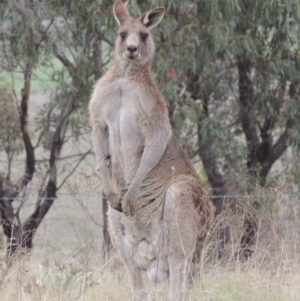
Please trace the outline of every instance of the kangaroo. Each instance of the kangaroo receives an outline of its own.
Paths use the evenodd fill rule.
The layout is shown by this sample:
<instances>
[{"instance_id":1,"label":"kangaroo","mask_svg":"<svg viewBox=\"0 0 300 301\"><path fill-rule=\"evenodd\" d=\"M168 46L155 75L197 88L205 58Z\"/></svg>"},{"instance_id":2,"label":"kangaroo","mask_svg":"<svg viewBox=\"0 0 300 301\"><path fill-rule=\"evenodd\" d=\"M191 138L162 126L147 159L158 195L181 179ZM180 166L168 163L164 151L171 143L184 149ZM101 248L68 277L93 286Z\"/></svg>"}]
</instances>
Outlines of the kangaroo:
<instances>
[{"instance_id":1,"label":"kangaroo","mask_svg":"<svg viewBox=\"0 0 300 301\"><path fill-rule=\"evenodd\" d=\"M128 273L133 291L134 300L145 301L147 297L140 271L145 270L149 279L155 283L170 278L170 301L183 300L192 264L199 260L202 248L213 218L213 207L201 185L199 178L188 158L172 133L166 103L153 78L151 68L156 46L149 30L160 24L166 9L162 7L150 10L137 19L131 17L122 1L116 0L113 6L114 16L119 25L118 36L116 40L112 66L96 84L90 100L89 109L92 127L92 135L98 170L102 179L103 191L109 202L108 221L113 243Z\"/></svg>"}]
</instances>

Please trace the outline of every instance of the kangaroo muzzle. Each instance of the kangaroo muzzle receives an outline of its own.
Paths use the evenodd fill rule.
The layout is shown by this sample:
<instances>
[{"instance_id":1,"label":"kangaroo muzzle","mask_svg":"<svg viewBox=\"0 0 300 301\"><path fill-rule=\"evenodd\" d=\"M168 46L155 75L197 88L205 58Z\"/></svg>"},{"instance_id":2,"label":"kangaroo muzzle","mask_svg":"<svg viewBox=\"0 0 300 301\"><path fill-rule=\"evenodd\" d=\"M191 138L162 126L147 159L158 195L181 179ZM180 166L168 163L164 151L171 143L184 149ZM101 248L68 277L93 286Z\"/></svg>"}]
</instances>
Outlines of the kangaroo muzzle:
<instances>
[{"instance_id":1,"label":"kangaroo muzzle","mask_svg":"<svg viewBox=\"0 0 300 301\"><path fill-rule=\"evenodd\" d=\"M140 57L139 48L139 40L137 35L135 34L131 34L133 35L129 35L126 42L126 49L124 55L125 58L130 59L135 59Z\"/></svg>"},{"instance_id":2,"label":"kangaroo muzzle","mask_svg":"<svg viewBox=\"0 0 300 301\"><path fill-rule=\"evenodd\" d=\"M138 55L138 47L134 45L129 45L128 47L127 45L126 53L125 51L127 57L130 58L136 58Z\"/></svg>"}]
</instances>

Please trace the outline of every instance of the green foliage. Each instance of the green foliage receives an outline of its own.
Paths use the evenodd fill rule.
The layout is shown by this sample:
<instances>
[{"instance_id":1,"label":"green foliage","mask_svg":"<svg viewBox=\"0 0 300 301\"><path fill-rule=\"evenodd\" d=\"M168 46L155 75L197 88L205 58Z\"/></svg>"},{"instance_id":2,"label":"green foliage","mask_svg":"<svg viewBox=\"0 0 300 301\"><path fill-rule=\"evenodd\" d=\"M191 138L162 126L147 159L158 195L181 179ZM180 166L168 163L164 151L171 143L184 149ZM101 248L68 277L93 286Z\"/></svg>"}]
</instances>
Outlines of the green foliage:
<instances>
[{"instance_id":1,"label":"green foliage","mask_svg":"<svg viewBox=\"0 0 300 301\"><path fill-rule=\"evenodd\" d=\"M201 126L202 138L211 145L211 150L221 168L232 190L246 189L248 185L247 159L249 152L241 122L239 103L239 79L237 63L240 59L249 59L251 66L251 78L254 94L252 100L248 104L248 113L253 123L259 139L265 122L271 119L272 125L268 132L273 138L272 146L284 131L288 120L293 120L294 124L288 144L299 147L300 136L299 127L300 110L299 89L293 97L289 93L289 83L299 83L299 38L300 4L298 0L286 1L248 1L244 0L218 1L198 1L187 3L169 1L167 16L155 34L157 38L158 50L155 68L158 82L169 104L171 118L176 129L176 134L183 140L189 128L189 121L195 123L198 119ZM170 80L170 68L176 71L176 77ZM201 107L207 106L205 112L195 109L195 103ZM151 1L147 6L162 5L160 1ZM197 149L189 150L189 154L196 153ZM184 86L184 94L178 97ZM142 6L141 0L138 4Z\"/></svg>"},{"instance_id":2,"label":"green foliage","mask_svg":"<svg viewBox=\"0 0 300 301\"><path fill-rule=\"evenodd\" d=\"M0 134L0 151L3 151L6 155L7 161L7 177L10 178L10 170L12 161L15 155L18 155L23 149L23 144L21 140L20 125L18 113L16 104L16 100L14 96L11 88L8 84L4 79L0 78L1 83L0 84L0 117L1 121Z\"/></svg>"},{"instance_id":3,"label":"green foliage","mask_svg":"<svg viewBox=\"0 0 300 301\"><path fill-rule=\"evenodd\" d=\"M300 110L299 91L291 96L289 92L290 83L299 86L299 34L300 4L298 0L255 1L241 0L201 0L186 2L174 0L163 1L159 0L144 1L132 0L127 2L129 11L136 17L152 7L165 6L167 11L163 21L153 32L157 47L154 69L156 80L168 103L170 119L176 135L194 161L200 160L197 138L198 130L227 181L230 190L247 190L249 173L247 167L249 148L241 122L240 106L239 75L237 65L239 60L246 59L250 62L251 78L253 89L253 97L248 104L248 113L261 142L261 130L267 120L271 120L272 126L267 133L273 137L272 147L278 138L286 129L287 120L293 121L289 142L293 147L293 152L297 154L300 144L300 130L299 126ZM0 39L1 67L8 73L24 75L28 61L32 63L32 79L49 87L52 92L52 102L40 110L36 117L36 131L37 137L44 132L42 142L46 150L62 109L69 103L74 101L74 108L68 123L74 139L80 140L82 135L90 130L88 120L87 105L94 82L109 67L117 25L112 14L112 1L104 0L52 1L41 0L33 2L21 1L17 7L13 1L6 5L0 3L0 14L3 21L0 30ZM290 174L296 174L291 168ZM48 113L51 107L51 112L48 119ZM69 62L73 67L68 67Z\"/></svg>"}]
</instances>

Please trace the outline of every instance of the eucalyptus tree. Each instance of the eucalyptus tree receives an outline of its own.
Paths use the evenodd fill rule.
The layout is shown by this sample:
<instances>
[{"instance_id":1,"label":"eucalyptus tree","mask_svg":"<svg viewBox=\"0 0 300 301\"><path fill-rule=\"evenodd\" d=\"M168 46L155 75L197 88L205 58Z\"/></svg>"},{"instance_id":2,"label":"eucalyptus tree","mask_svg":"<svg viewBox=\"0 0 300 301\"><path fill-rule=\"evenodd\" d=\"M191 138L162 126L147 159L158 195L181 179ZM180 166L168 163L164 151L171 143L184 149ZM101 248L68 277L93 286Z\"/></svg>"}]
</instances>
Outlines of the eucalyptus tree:
<instances>
[{"instance_id":1,"label":"eucalyptus tree","mask_svg":"<svg viewBox=\"0 0 300 301\"><path fill-rule=\"evenodd\" d=\"M150 7L166 6L167 12L161 26L153 30L157 48L154 66L156 80L167 101L171 123L177 136L194 162L200 162L199 172L208 179L217 214L222 212L228 194L251 192L256 185L266 186L273 180L274 173L269 174L274 164L280 160L284 170L288 163L281 159L289 147L297 154L300 143L299 118L300 111L299 90L299 25L300 4L298 0L254 0L205 1L153 0L148 1L130 0L127 5L134 17ZM67 128L79 139L82 132L90 130L86 118L86 107L92 85L109 63L115 32L116 23L111 14L112 1L105 0L19 1L12 0L1 5L1 27L0 40L1 66L7 70L17 70L24 75L24 89L16 93L19 97L19 107L22 135L27 156L26 167L22 182L25 187L33 176L36 161L34 156L35 144L43 144L49 152L48 181L45 189L40 190L35 216L27 221L41 220L53 202L57 188L57 161L66 138ZM31 79L36 69L42 65L46 66L51 72L55 87L51 103L44 107L37 120L39 128L34 137L33 131L27 124L28 106ZM245 256L251 253L251 245L255 242L256 224L252 215L245 219L245 234L241 241ZM61 63L61 68L52 68L54 59ZM296 175L297 161L293 161L291 168ZM8 223L12 229L13 221L8 217ZM38 222L32 228L37 229Z\"/></svg>"},{"instance_id":2,"label":"eucalyptus tree","mask_svg":"<svg viewBox=\"0 0 300 301\"><path fill-rule=\"evenodd\" d=\"M109 60L109 52L105 53L102 46L109 50L110 41L112 30L112 18L104 13L103 8L111 5L110 1L97 2L93 1L5 1L0 4L1 23L0 38L1 67L14 78L16 73L23 75L22 91L12 90L18 106L18 122L25 152L25 171L16 185L5 180L0 193L0 201L1 223L8 242L7 251L10 255L19 247L31 248L34 234L56 198L56 194L70 175L84 158L92 152L90 148L78 156L78 161L66 176L58 184L58 176L62 171L62 166L58 164L62 149L70 134L73 139L79 139L83 133L89 132L89 126L87 122L87 103L94 80L100 76ZM51 101L43 106L35 117L35 123L36 127L28 122L32 113L28 108L30 103L32 80L41 68L50 74L52 84L51 89L52 94ZM35 208L31 215L22 223L19 217L26 192L26 188L35 176L43 181L39 191ZM36 150L41 147L47 152L48 164L43 168L37 169L39 162L36 155ZM16 197L22 199L18 206L14 206ZM1 120L6 113L1 111Z\"/></svg>"},{"instance_id":3,"label":"eucalyptus tree","mask_svg":"<svg viewBox=\"0 0 300 301\"><path fill-rule=\"evenodd\" d=\"M268 1L231 0L227 1L204 1L199 0L190 3L169 1L169 20L161 30L157 66L160 71L158 77L169 103L170 115L181 139L189 139L194 134L196 138L190 144L189 155L199 155L214 195L219 196L214 199L217 214L223 210L225 198L221 196L230 193L250 191L257 185L265 186L272 166L286 151L289 146L298 147L300 142L299 121L300 108L299 93L299 32L300 4L298 0ZM245 232L241 242L245 256L251 253L251 245L255 242L256 228L255 218L247 216L244 227Z\"/></svg>"},{"instance_id":4,"label":"eucalyptus tree","mask_svg":"<svg viewBox=\"0 0 300 301\"><path fill-rule=\"evenodd\" d=\"M170 119L176 133L191 157L201 161L213 195L217 215L223 211L227 194L250 192L258 185L265 186L274 163L279 160L290 146L297 154L300 140L299 123L300 106L299 95L299 32L300 4L298 0L267 1L232 0L224 1L217 0L207 1L202 0L192 1L164 1L152 0L150 6L166 5L168 9L166 17L154 35L157 39L158 48L155 63L157 80L168 102ZM241 241L243 257L251 254L251 247L254 243L257 225L254 216L246 215L244 227L244 234ZM142 10L145 4L141 1L136 1Z\"/></svg>"}]
</instances>

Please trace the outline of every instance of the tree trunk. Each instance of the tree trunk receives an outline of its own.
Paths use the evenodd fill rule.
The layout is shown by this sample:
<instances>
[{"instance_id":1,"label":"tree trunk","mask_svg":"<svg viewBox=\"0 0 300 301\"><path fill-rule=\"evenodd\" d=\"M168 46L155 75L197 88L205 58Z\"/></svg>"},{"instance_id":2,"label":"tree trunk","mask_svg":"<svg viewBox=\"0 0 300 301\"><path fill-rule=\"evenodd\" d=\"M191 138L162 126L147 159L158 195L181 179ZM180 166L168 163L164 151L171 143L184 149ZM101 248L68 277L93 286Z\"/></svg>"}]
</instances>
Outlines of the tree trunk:
<instances>
[{"instance_id":1,"label":"tree trunk","mask_svg":"<svg viewBox=\"0 0 300 301\"><path fill-rule=\"evenodd\" d=\"M212 149L212 145L211 141L204 140L202 134L202 125L203 119L209 118L208 103L209 99L209 95L205 94L203 98L203 105L204 113L199 116L197 124L198 148L198 153L203 165L211 187L213 196L212 201L216 210L215 212L218 224L217 235L217 254L218 258L224 257L225 246L229 240L229 229L223 219L226 213L226 198L228 191L226 181L219 169L214 155ZM193 94L195 98L195 90Z\"/></svg>"},{"instance_id":2,"label":"tree trunk","mask_svg":"<svg viewBox=\"0 0 300 301\"><path fill-rule=\"evenodd\" d=\"M17 216L17 214L13 212L12 202L19 192L13 185L13 189L4 189L2 193L3 197L1 199L1 214L2 226L8 242L7 249L7 254L11 255L19 248L32 249L32 241L38 227L44 218L56 198L57 184L57 168L56 164L61 152L67 129L68 118L73 110L73 103L68 103L65 108L62 108L61 114L57 124L56 129L53 135L51 144L49 166L49 179L46 188L40 191L39 194L35 210L26 220L22 225Z\"/></svg>"},{"instance_id":3,"label":"tree trunk","mask_svg":"<svg viewBox=\"0 0 300 301\"><path fill-rule=\"evenodd\" d=\"M217 235L217 254L218 258L224 257L225 246L229 240L229 229L222 219L226 213L226 195L228 194L226 182L223 176L220 172L218 168L217 163L212 153L211 149L211 145L208 141L204 141L201 134L201 125L199 120L198 125L198 149L199 155L201 159L209 182L212 188L212 192L213 196L212 201L214 205L216 210L215 212L218 224Z\"/></svg>"},{"instance_id":4,"label":"tree trunk","mask_svg":"<svg viewBox=\"0 0 300 301\"><path fill-rule=\"evenodd\" d=\"M12 255L18 247L20 232L22 228L18 216L14 212L12 204L16 198L32 179L35 169L35 155L29 133L28 124L28 104L30 92L31 78L32 66L32 62L29 60L25 67L24 74L24 85L21 94L21 102L19 110L20 125L20 129L22 133L23 140L26 153L26 161L24 174L18 182L17 184L13 185L9 183L6 183L6 187L2 187L0 194L0 212L2 228L7 238L7 254Z\"/></svg>"},{"instance_id":5,"label":"tree trunk","mask_svg":"<svg viewBox=\"0 0 300 301\"><path fill-rule=\"evenodd\" d=\"M294 123L291 118L287 118L285 130L278 139L276 143L273 146L272 130L276 121L272 117L266 116L262 127L256 126L255 119L251 117L251 109L254 104L254 93L251 76L251 63L249 58L245 57L240 57L238 60L237 66L239 77L239 92L240 96L239 100L240 110L240 118L247 143L248 149L248 160L247 164L252 186L257 185L265 186L267 176L273 165L281 156L285 152L288 147L288 140L290 136L290 132ZM257 220L253 213L246 213L243 229L243 234L241 240L241 247L240 256L245 259L249 258L253 252L253 247L256 243L257 227ZM295 97L298 91L296 83L290 83L289 96L291 98ZM259 139L257 132L257 127L260 127L261 134ZM280 97L284 97L284 91Z\"/></svg>"},{"instance_id":6,"label":"tree trunk","mask_svg":"<svg viewBox=\"0 0 300 301\"><path fill-rule=\"evenodd\" d=\"M103 219L103 250L104 260L106 261L112 248L111 238L109 233L108 224L108 201L104 194L102 197L102 201Z\"/></svg>"},{"instance_id":7,"label":"tree trunk","mask_svg":"<svg viewBox=\"0 0 300 301\"><path fill-rule=\"evenodd\" d=\"M252 185L254 186L257 178L258 159L257 152L260 142L257 133L255 125L251 116L251 108L254 104L254 93L251 76L251 63L249 59L245 57L240 57L237 64L239 79L239 92L240 118L247 143L248 149L248 160L247 165ZM257 219L250 213L246 213L243 226L243 233L240 244L241 247L239 257L247 260L251 255L253 251L253 247L256 243L257 227Z\"/></svg>"},{"instance_id":8,"label":"tree trunk","mask_svg":"<svg viewBox=\"0 0 300 301\"><path fill-rule=\"evenodd\" d=\"M187 90L191 93L191 98L195 100L199 99L203 99L203 112L199 112L197 123L198 154L203 164L210 186L211 186L213 195L215 196L212 201L216 210L215 213L218 224L217 235L217 256L220 258L224 256L225 246L229 240L229 229L223 221L224 214L226 213L226 196L228 193L226 181L224 177L220 171L216 160L212 150L212 142L208 140L204 140L202 134L202 123L204 119L209 119L209 115L208 104L210 95L213 90L209 91L205 91L201 90L200 75L191 73L190 78L191 83Z\"/></svg>"}]
</instances>

